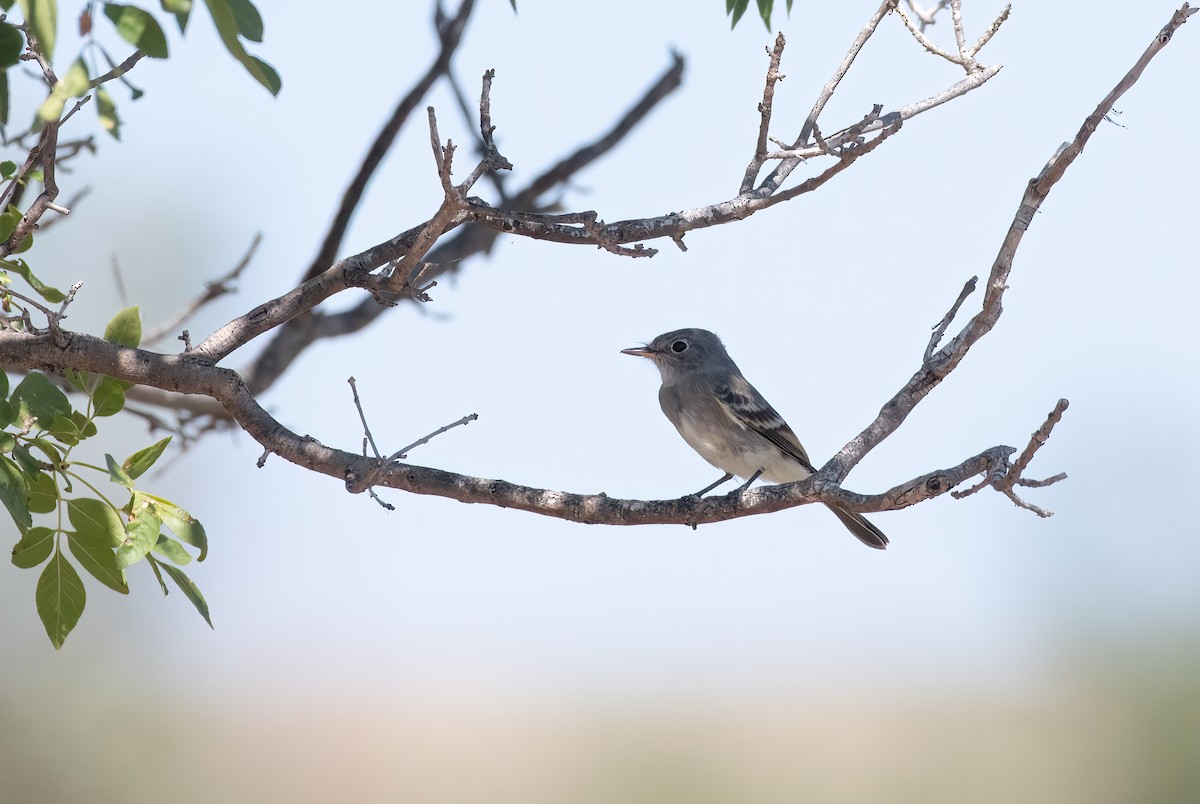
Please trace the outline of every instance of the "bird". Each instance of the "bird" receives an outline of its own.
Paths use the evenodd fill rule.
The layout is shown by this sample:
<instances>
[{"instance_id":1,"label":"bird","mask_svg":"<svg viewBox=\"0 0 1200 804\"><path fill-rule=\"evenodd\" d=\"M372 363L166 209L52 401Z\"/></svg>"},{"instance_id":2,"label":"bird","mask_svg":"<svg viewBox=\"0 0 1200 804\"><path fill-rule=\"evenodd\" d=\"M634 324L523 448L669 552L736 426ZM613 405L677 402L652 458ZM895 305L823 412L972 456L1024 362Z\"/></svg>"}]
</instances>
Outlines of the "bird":
<instances>
[{"instance_id":1,"label":"bird","mask_svg":"<svg viewBox=\"0 0 1200 804\"><path fill-rule=\"evenodd\" d=\"M687 444L709 463L724 472L724 476L690 497L703 495L736 476L747 480L739 491L745 490L759 477L777 484L803 480L816 472L802 444L784 419L743 375L718 336L709 330L689 328L663 333L644 346L624 349L620 353L649 359L660 371L662 383L659 393L660 407ZM889 541L885 534L861 515L831 503L825 503L848 530L868 547L884 550Z\"/></svg>"}]
</instances>

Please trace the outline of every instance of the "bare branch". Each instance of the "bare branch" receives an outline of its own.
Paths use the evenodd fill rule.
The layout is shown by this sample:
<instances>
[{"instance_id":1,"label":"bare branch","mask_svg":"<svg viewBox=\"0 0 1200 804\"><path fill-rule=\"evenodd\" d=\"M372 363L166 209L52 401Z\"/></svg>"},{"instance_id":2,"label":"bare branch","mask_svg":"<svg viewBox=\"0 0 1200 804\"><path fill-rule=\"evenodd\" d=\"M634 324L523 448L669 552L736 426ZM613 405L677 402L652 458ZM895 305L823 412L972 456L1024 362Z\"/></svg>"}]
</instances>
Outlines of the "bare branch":
<instances>
[{"instance_id":1,"label":"bare branch","mask_svg":"<svg viewBox=\"0 0 1200 804\"><path fill-rule=\"evenodd\" d=\"M94 79L89 82L89 88L95 88L107 82L121 77L127 73L143 58L148 55L140 49L136 51L119 65L108 72Z\"/></svg>"},{"instance_id":2,"label":"bare branch","mask_svg":"<svg viewBox=\"0 0 1200 804\"><path fill-rule=\"evenodd\" d=\"M834 74L821 90L792 148L796 149L806 145L820 115L852 65L861 49L872 36L885 15L896 5L897 0L883 0L880 6L853 42L848 52ZM789 158L782 161L759 185L757 192L763 195L769 195L775 192L802 160L798 158Z\"/></svg>"},{"instance_id":3,"label":"bare branch","mask_svg":"<svg viewBox=\"0 0 1200 804\"><path fill-rule=\"evenodd\" d=\"M860 133L867 134L881 129L889 120L907 120L965 94L981 86L993 77L1001 70L1001 66L995 65L972 73L945 90L918 102L901 107L881 116L879 120L865 127ZM825 153L820 146L814 145L786 149L769 153L767 159L804 160ZM841 145L837 134L827 138L830 149Z\"/></svg>"},{"instance_id":4,"label":"bare branch","mask_svg":"<svg viewBox=\"0 0 1200 804\"><path fill-rule=\"evenodd\" d=\"M973 59L999 30L1003 23L1007 21L1011 13L1011 4L1007 4L975 43L967 52L967 57Z\"/></svg>"},{"instance_id":5,"label":"bare branch","mask_svg":"<svg viewBox=\"0 0 1200 804\"><path fill-rule=\"evenodd\" d=\"M928 365L931 360L933 353L948 327L955 317L964 301L976 288L978 277L973 275L966 283L951 308L938 324L934 326L934 331L924 353L923 363Z\"/></svg>"},{"instance_id":6,"label":"bare branch","mask_svg":"<svg viewBox=\"0 0 1200 804\"><path fill-rule=\"evenodd\" d=\"M924 34L925 23L923 22L919 28L915 25L901 6L897 5L897 12L906 27L922 47L932 54L940 57L952 63L963 64L961 57L956 56L944 50L938 46Z\"/></svg>"},{"instance_id":7,"label":"bare branch","mask_svg":"<svg viewBox=\"0 0 1200 804\"><path fill-rule=\"evenodd\" d=\"M440 49L432 64L407 94L402 98L368 150L357 172L347 188L329 229L317 253L303 276L304 281L314 278L333 263L355 211L363 198L368 183L379 167L404 125L438 78L447 73L451 59L459 45L467 22L473 9L475 0L463 0L456 14L438 27Z\"/></svg>"},{"instance_id":8,"label":"bare branch","mask_svg":"<svg viewBox=\"0 0 1200 804\"><path fill-rule=\"evenodd\" d=\"M731 493L727 496L656 501L615 499L602 494L582 495L516 485L505 481L471 477L436 469L384 461L332 448L288 430L259 405L236 372L203 363L191 355L165 355L119 346L85 334L73 333L65 347L57 346L49 336L3 330L0 334L0 364L20 358L23 364L43 370L60 371L67 368L104 373L125 381L183 394L200 394L218 401L239 426L265 448L258 465L262 466L271 452L306 469L342 479L350 491L358 493L377 486L523 510L572 521L621 525L654 524L699 524L768 513L815 502L832 502L848 510L873 511L896 510L946 493L968 478L983 472L1013 451L1011 447L993 447L956 466L918 477L879 495L858 495L816 476L806 481ZM404 448L400 454L455 426L473 421L471 414Z\"/></svg>"},{"instance_id":9,"label":"bare branch","mask_svg":"<svg viewBox=\"0 0 1200 804\"><path fill-rule=\"evenodd\" d=\"M923 33L926 27L936 24L936 14L947 7L949 4L949 0L938 0L937 4L931 8L927 10L919 6L912 0L906 0L909 7L918 18L920 23L920 29Z\"/></svg>"},{"instance_id":10,"label":"bare branch","mask_svg":"<svg viewBox=\"0 0 1200 804\"><path fill-rule=\"evenodd\" d=\"M784 78L779 72L780 62L785 45L785 39L781 31L777 36L773 50L769 51L769 63L765 81L762 100L759 105L760 123L755 152L748 165L739 190L739 194L746 194L753 189L754 182L766 158L767 152L768 131L772 113L775 84Z\"/></svg>"},{"instance_id":11,"label":"bare branch","mask_svg":"<svg viewBox=\"0 0 1200 804\"><path fill-rule=\"evenodd\" d=\"M382 458L375 442L364 413L358 393L355 377L351 376L347 381L352 390L353 400L364 430L364 456L365 454L365 445L369 443L373 454L375 458Z\"/></svg>"},{"instance_id":12,"label":"bare branch","mask_svg":"<svg viewBox=\"0 0 1200 804\"><path fill-rule=\"evenodd\" d=\"M1065 479L1067 475L1062 473L1041 481L1026 481L1021 477L1038 450L1046 444L1054 428L1062 418L1063 413L1069 406L1068 400L1060 399L1043 424L1033 433L1027 446L1004 477L993 485L1012 500L1018 506L1032 511L1043 518L1051 516L1052 512L1029 503L1020 498L1015 492L1013 486L1018 485L1029 487L1044 487Z\"/></svg>"},{"instance_id":13,"label":"bare branch","mask_svg":"<svg viewBox=\"0 0 1200 804\"><path fill-rule=\"evenodd\" d=\"M565 242L618 244L662 236L675 238L715 217L744 218L758 210L816 188L897 132L905 116L874 114L838 135L822 139L819 147L839 160L823 173L783 192L776 186L765 195L742 195L724 204L650 219L604 224L591 213L574 213L575 219L518 210L497 210L464 197L450 179L452 144L441 147L432 113L430 134L445 199L432 220L360 254L339 261L288 294L260 306L214 333L194 350L177 356L121 347L82 334L0 331L0 362L11 361L34 368L101 372L133 384L215 400L234 421L264 447L262 462L272 452L302 467L342 479L351 492L368 491L374 485L520 509L574 521L616 524L675 523L696 524L773 511L813 502L829 502L851 511L893 510L944 494L979 474L985 479L973 489L991 485L1033 511L1011 491L1018 486L1037 487L1054 481L1023 480L1020 475L1066 409L1064 399L1034 436L1014 466L1008 462L1016 450L1003 445L990 448L950 468L928 473L875 495L858 495L841 487L849 471L903 422L911 410L959 364L973 344L996 324L1015 252L1034 212L1114 102L1191 13L1186 3L1119 87L1110 94L1076 137L1031 181L986 282L980 310L950 342L936 349L970 290L971 282L937 328L918 371L881 411L875 421L806 481L711 498L658 501L619 500L602 494L580 495L455 474L334 449L287 429L258 405L253 386L215 362L258 334L288 322L338 291L353 287L377 292L399 281L416 288L427 264L446 265L449 261L435 258L432 242L469 219L483 221L500 230ZM474 253L486 249L493 234L474 228L459 232L444 248ZM298 343L310 344L323 325L350 326L355 319L312 316L308 330L296 328ZM476 418L473 414L436 431L393 455L392 460L440 433ZM481 98L481 134L490 135L490 109ZM816 132L819 109L815 106L800 145ZM974 71L966 80L986 81L997 67ZM539 194L535 181L525 200L533 207ZM780 173L791 157L771 175L785 177L790 168ZM863 42L875 28L869 26L860 37Z\"/></svg>"},{"instance_id":14,"label":"bare branch","mask_svg":"<svg viewBox=\"0 0 1200 804\"><path fill-rule=\"evenodd\" d=\"M960 59L965 63L968 59L966 47L965 31L964 30L961 11L961 0L950 0L950 7L952 19L952 26Z\"/></svg>"},{"instance_id":15,"label":"bare branch","mask_svg":"<svg viewBox=\"0 0 1200 804\"><path fill-rule=\"evenodd\" d=\"M297 315L285 320L263 351L244 372L248 384L257 394L268 388L286 371L297 356L315 340L354 333L371 324L386 308L368 299L348 311L330 315ZM543 172L524 189L511 196L510 202L513 208L537 208L539 198L553 188L561 185L615 147L665 98L681 85L684 61L680 54L673 54L671 65L617 123L595 141L578 149ZM434 270L430 276L436 276L448 266L458 265L466 258L489 250L499 231L482 227L471 227L459 231L454 238L443 242L429 253L427 262L443 267ZM329 270L370 270L370 266L385 264L402 256L411 245L422 227L418 226L398 235L391 240L353 257L343 259Z\"/></svg>"},{"instance_id":16,"label":"bare branch","mask_svg":"<svg viewBox=\"0 0 1200 804\"><path fill-rule=\"evenodd\" d=\"M1074 139L1064 148L1059 150L1034 181L1030 189L1039 206L1051 189L1082 150L1103 119L1115 105L1118 99L1135 84L1148 64L1171 40L1174 34L1198 9L1192 8L1185 2L1173 15L1171 19L1160 31L1135 64L1086 120Z\"/></svg>"},{"instance_id":17,"label":"bare branch","mask_svg":"<svg viewBox=\"0 0 1200 804\"><path fill-rule=\"evenodd\" d=\"M961 332L945 346L928 357L906 385L886 403L875 420L823 466L818 475L840 484L859 460L896 430L916 405L958 365L974 344L994 327L1002 312L1002 300L1017 249L1034 214L1063 173L1082 149L1116 99L1133 85L1150 59L1169 42L1174 32L1193 12L1185 3L1158 35L1134 67L1105 98L1084 124L1074 141L1057 153L1037 177L1030 181L990 271L980 309ZM981 485L996 485L1009 475L1005 473Z\"/></svg>"},{"instance_id":18,"label":"bare branch","mask_svg":"<svg viewBox=\"0 0 1200 804\"><path fill-rule=\"evenodd\" d=\"M418 446L429 443L433 438L458 426L464 426L478 419L478 414L473 413L465 416L447 425L441 427L429 434L417 440L395 452L384 460L390 462L404 459L408 457L407 453Z\"/></svg>"}]
</instances>

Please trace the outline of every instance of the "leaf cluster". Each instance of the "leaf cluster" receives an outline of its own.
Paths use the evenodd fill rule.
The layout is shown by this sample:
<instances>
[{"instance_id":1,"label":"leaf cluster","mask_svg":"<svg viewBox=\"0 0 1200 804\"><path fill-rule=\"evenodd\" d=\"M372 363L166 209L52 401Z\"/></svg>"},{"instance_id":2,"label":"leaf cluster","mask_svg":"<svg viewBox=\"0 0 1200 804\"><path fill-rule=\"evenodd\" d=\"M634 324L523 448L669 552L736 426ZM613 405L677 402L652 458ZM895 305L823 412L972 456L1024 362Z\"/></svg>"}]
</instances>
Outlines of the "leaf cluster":
<instances>
[{"instance_id":1,"label":"leaf cluster","mask_svg":"<svg viewBox=\"0 0 1200 804\"><path fill-rule=\"evenodd\" d=\"M726 14L731 17L731 29L736 26L748 8L750 0L726 0ZM769 32L771 29L771 17L774 5L774 0L755 0L760 16ZM786 10L789 16L793 5L793 0L786 0Z\"/></svg>"},{"instance_id":2,"label":"leaf cluster","mask_svg":"<svg viewBox=\"0 0 1200 804\"><path fill-rule=\"evenodd\" d=\"M121 130L115 99L102 84L117 79L127 87L133 101L144 94L124 76L131 64L114 59L94 25L93 9L99 7L109 24L102 27L136 48L131 60L145 56L162 60L169 57L168 36L156 15L137 5L112 2L86 3L77 21L84 43L66 71L59 74L44 102L38 108L31 130L35 131L46 122L59 120L68 101L95 94L97 114L103 128L118 139ZM0 126L9 124L9 80L22 60L32 58L34 51L52 65L58 40L58 0L0 0L0 9L7 13L18 5L24 23L0 22ZM262 18L251 0L203 0L225 48L255 80L276 96L281 89L281 77L271 65L246 51L246 43L262 43L264 28ZM194 6L193 0L159 0L160 12L175 21L181 35L186 33Z\"/></svg>"},{"instance_id":3,"label":"leaf cluster","mask_svg":"<svg viewBox=\"0 0 1200 804\"><path fill-rule=\"evenodd\" d=\"M169 436L118 461L107 453L103 468L75 460L76 447L98 433L96 420L122 411L129 384L104 375L67 371L66 380L79 395L70 397L45 375L31 371L10 392L8 377L0 371L0 498L21 535L12 550L12 564L28 570L44 565L35 592L36 608L52 644L59 649L81 618L86 602L85 589L75 563L103 585L119 593L128 595L127 569L143 561L149 566L165 596L169 592L164 576L175 583L212 627L207 604L196 584L179 568L193 559L185 544L198 551L197 560L205 559L208 541L203 526L181 506L139 488L138 480L159 460L171 440ZM121 310L108 324L104 339L123 346L136 347L141 340L141 321L137 307ZM100 474L129 498L120 506L91 481ZM42 295L49 300L62 292L49 287ZM35 515L42 517L50 524L35 524ZM85 402L79 408L72 404L73 397Z\"/></svg>"}]
</instances>

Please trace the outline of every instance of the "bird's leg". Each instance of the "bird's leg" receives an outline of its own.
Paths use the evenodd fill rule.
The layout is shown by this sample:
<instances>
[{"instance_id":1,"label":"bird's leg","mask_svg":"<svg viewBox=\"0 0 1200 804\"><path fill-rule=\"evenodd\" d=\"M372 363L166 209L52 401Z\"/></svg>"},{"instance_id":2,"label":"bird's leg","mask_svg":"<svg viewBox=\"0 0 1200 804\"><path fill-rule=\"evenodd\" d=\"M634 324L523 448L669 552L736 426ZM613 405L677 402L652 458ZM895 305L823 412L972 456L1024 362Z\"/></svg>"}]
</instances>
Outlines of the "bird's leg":
<instances>
[{"instance_id":1,"label":"bird's leg","mask_svg":"<svg viewBox=\"0 0 1200 804\"><path fill-rule=\"evenodd\" d=\"M737 491L737 493L741 493L748 489L754 481L758 479L762 474L764 470L759 468Z\"/></svg>"},{"instance_id":2,"label":"bird's leg","mask_svg":"<svg viewBox=\"0 0 1200 804\"><path fill-rule=\"evenodd\" d=\"M733 478L735 476L731 473L725 473L721 478L698 492L686 496L693 497L700 497L724 483Z\"/></svg>"}]
</instances>

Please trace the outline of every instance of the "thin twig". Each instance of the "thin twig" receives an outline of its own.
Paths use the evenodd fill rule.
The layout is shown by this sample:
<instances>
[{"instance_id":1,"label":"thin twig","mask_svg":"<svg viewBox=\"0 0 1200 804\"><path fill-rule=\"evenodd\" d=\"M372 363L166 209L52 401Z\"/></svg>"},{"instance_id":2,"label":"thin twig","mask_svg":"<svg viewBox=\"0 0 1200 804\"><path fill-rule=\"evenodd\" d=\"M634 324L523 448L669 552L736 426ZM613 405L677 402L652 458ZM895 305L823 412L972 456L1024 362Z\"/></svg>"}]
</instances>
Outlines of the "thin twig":
<instances>
[{"instance_id":1,"label":"thin twig","mask_svg":"<svg viewBox=\"0 0 1200 804\"><path fill-rule=\"evenodd\" d=\"M961 56L956 56L936 45L924 32L925 25L923 21L920 29L915 25L904 10L903 6L897 5L896 10L905 26L921 46L932 54L940 57L952 63L961 65L964 63Z\"/></svg>"},{"instance_id":2,"label":"thin twig","mask_svg":"<svg viewBox=\"0 0 1200 804\"><path fill-rule=\"evenodd\" d=\"M205 283L204 291L173 315L143 335L143 344L153 344L170 335L182 324L186 322L203 307L218 298L237 291L233 284L249 265L262 239L261 232L255 234L246 252L234 267L224 275ZM114 270L116 264L114 256Z\"/></svg>"},{"instance_id":3,"label":"thin twig","mask_svg":"<svg viewBox=\"0 0 1200 804\"><path fill-rule=\"evenodd\" d=\"M794 150L808 144L812 129L827 104L864 46L875 32L884 16L895 6L897 0L883 0L880 6L852 43L848 52L832 76L822 88L798 136L792 146ZM760 183L757 192L762 195L772 195L800 163L799 159L785 159Z\"/></svg>"},{"instance_id":4,"label":"thin twig","mask_svg":"<svg viewBox=\"0 0 1200 804\"><path fill-rule=\"evenodd\" d=\"M89 88L95 88L111 80L122 77L127 73L143 58L148 54L139 49L134 51L135 52L119 65L108 72L94 79L89 82Z\"/></svg>"},{"instance_id":5,"label":"thin twig","mask_svg":"<svg viewBox=\"0 0 1200 804\"><path fill-rule=\"evenodd\" d=\"M762 99L758 107L760 115L760 124L754 153L748 165L739 190L739 195L750 192L766 158L769 127L772 114L773 100L776 83L784 78L779 71L781 57L786 43L784 35L781 31L777 35L773 49L769 53L769 63L764 86Z\"/></svg>"},{"instance_id":6,"label":"thin twig","mask_svg":"<svg viewBox=\"0 0 1200 804\"><path fill-rule=\"evenodd\" d=\"M923 363L928 364L932 357L934 351L944 335L946 330L955 317L966 298L976 289L978 277L973 275L964 285L952 307L935 327L933 333L924 353Z\"/></svg>"},{"instance_id":7,"label":"thin twig","mask_svg":"<svg viewBox=\"0 0 1200 804\"><path fill-rule=\"evenodd\" d=\"M1001 303L1016 254L1025 232L1039 207L1087 142L1116 100L1135 83L1147 64L1171 39L1174 33L1195 11L1185 3L1162 29L1138 61L1086 120L1073 141L1057 153L1035 178L1028 182L1012 222L989 272L980 309L957 336L927 359L904 387L885 404L874 421L846 445L820 469L818 477L839 485L862 458L896 430L918 403L945 379L965 357L973 345L994 327L1003 311ZM955 496L964 496L986 485L997 486L1011 476L1013 485L1020 476L1019 471L998 476L992 475L984 483ZM1040 514L1048 513L1033 507Z\"/></svg>"},{"instance_id":8,"label":"thin twig","mask_svg":"<svg viewBox=\"0 0 1200 804\"><path fill-rule=\"evenodd\" d=\"M952 19L952 26L958 51L963 62L967 62L969 59L967 52L965 34L962 18L961 9L961 0L950 0L950 7Z\"/></svg>"},{"instance_id":9,"label":"thin twig","mask_svg":"<svg viewBox=\"0 0 1200 804\"><path fill-rule=\"evenodd\" d=\"M376 136L345 192L323 241L307 270L303 273L303 280L312 279L333 263L355 212L364 197L367 186L396 140L401 129L438 78L447 72L452 57L459 46L465 27L474 7L475 0L463 0L456 14L436 27L440 43L440 49L432 64L405 96L399 101L391 117Z\"/></svg>"},{"instance_id":10,"label":"thin twig","mask_svg":"<svg viewBox=\"0 0 1200 804\"><path fill-rule=\"evenodd\" d=\"M920 7L912 0L907 0L908 6L919 19L922 32L928 26L936 24L936 14L945 8L949 5L949 0L938 0L938 3L932 8L927 10Z\"/></svg>"},{"instance_id":11,"label":"thin twig","mask_svg":"<svg viewBox=\"0 0 1200 804\"><path fill-rule=\"evenodd\" d=\"M1001 11L972 47L968 50L967 54L969 58L973 59L998 31L1003 24L1009 17L1011 13L1011 4L1007 4Z\"/></svg>"},{"instance_id":12,"label":"thin twig","mask_svg":"<svg viewBox=\"0 0 1200 804\"><path fill-rule=\"evenodd\" d=\"M1061 420L1063 413L1069 406L1068 400L1060 399L1048 416L1045 422L1033 433L1027 446L1004 477L995 484L996 488L1010 498L1014 503L1043 517L1051 516L1052 512L1027 502L1020 498L1013 489L1015 484L1029 487L1043 487L1066 479L1067 475L1062 473L1041 481L1033 480L1022 482L1022 475L1039 449L1046 444L1054 428Z\"/></svg>"},{"instance_id":13,"label":"thin twig","mask_svg":"<svg viewBox=\"0 0 1200 804\"><path fill-rule=\"evenodd\" d=\"M352 390L353 400L363 427L365 442L369 444L375 458L382 458L378 449L366 419L357 390L356 380L352 375L347 380Z\"/></svg>"},{"instance_id":14,"label":"thin twig","mask_svg":"<svg viewBox=\"0 0 1200 804\"><path fill-rule=\"evenodd\" d=\"M407 459L407 453L418 446L424 445L437 436L450 430L458 426L464 426L478 419L478 414L473 413L463 417L456 421L442 427L402 448L386 458L384 463L390 463L394 461Z\"/></svg>"}]
</instances>

